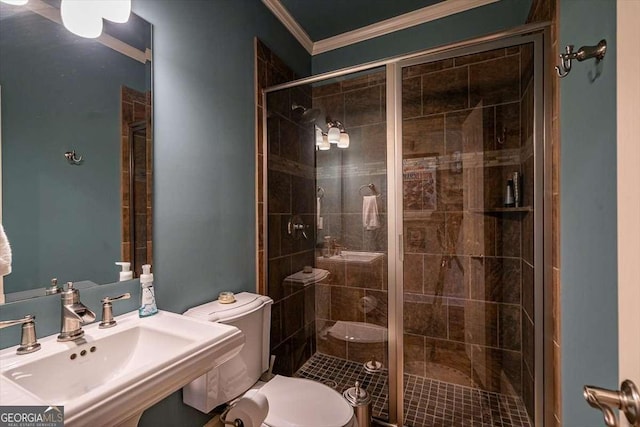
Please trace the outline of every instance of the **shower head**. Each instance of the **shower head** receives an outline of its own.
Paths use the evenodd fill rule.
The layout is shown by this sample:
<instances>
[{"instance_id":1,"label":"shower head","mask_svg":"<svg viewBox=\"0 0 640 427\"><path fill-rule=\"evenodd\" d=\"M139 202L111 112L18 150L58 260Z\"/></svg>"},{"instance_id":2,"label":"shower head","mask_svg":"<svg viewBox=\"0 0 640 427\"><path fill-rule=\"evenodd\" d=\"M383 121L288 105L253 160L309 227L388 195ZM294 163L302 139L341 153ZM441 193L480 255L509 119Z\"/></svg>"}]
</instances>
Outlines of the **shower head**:
<instances>
[{"instance_id":1,"label":"shower head","mask_svg":"<svg viewBox=\"0 0 640 427\"><path fill-rule=\"evenodd\" d=\"M299 121L303 123L314 123L321 117L322 113L319 109L313 108L307 108L303 106L294 103L291 107L292 111L302 111L300 116Z\"/></svg>"}]
</instances>

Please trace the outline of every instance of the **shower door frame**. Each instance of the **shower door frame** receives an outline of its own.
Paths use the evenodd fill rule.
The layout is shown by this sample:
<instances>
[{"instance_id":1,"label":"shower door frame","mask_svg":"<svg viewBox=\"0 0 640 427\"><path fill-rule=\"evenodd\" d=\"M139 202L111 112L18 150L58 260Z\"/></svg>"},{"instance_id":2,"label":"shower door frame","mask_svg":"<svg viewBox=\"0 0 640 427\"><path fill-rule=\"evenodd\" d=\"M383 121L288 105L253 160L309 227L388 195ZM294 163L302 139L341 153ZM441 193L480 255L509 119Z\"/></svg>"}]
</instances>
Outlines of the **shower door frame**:
<instances>
[{"instance_id":1,"label":"shower door frame","mask_svg":"<svg viewBox=\"0 0 640 427\"><path fill-rule=\"evenodd\" d=\"M507 30L413 53L362 64L312 76L262 89L262 105L267 106L268 93L386 66L387 179L387 209L388 233L387 237L388 261L388 295L389 426L403 425L404 419L403 283L403 221L402 178L402 67L420 63L480 52L497 48L528 43L534 43L534 199L534 254L535 274L534 278L535 346L535 427L544 425L544 394L553 386L552 381L545 381L544 366L552 366L552 357L544 338L552 333L553 324L551 320L552 301L551 282L551 228L545 229L544 224L551 224L551 141L550 136L551 86L546 71L552 61L550 42L550 22L542 22L524 25ZM268 200L267 159L267 154L263 157L263 199ZM267 153L267 107L262 112L263 128L263 152ZM264 238L268 236L267 210L263 209L263 220L265 225ZM265 252L262 268L267 272L268 248L264 247Z\"/></svg>"},{"instance_id":2,"label":"shower door frame","mask_svg":"<svg viewBox=\"0 0 640 427\"><path fill-rule=\"evenodd\" d=\"M389 187L388 194L395 194L394 204L389 199L389 212L395 212L393 222L389 220L389 242L396 241L399 248L395 251L398 267L394 268L389 264L389 288L394 290L394 305L390 297L389 306L395 308L395 316L388 315L396 321L395 327L397 360L404 360L403 349L404 330L403 325L404 273L403 265L404 253L404 216L402 163L403 159L402 108L403 68L497 49L529 43L533 43L534 95L533 106L534 194L534 316L536 320L534 324L534 376L535 386L534 390L535 414L535 425L542 425L544 417L544 323L544 285L551 282L547 280L547 250L550 257L550 238L545 238L544 225L546 220L550 220L550 190L545 187L551 183L550 167L545 170L546 161L551 166L551 158L548 134L550 122L547 118L548 106L544 82L545 59L544 54L544 41L548 39L548 31L542 31L534 34L505 36L491 41L482 41L441 52L429 53L398 61L387 65L387 82L394 82L387 85L387 123L393 123L392 130L388 125L388 134L394 133L388 140L388 145L394 145L392 158L395 166L388 168L388 177L393 173L393 178L388 179ZM396 377L396 395L402 395L404 383L403 364L397 364ZM404 400L397 400L397 414L404 414ZM392 289L392 272L395 272L394 285ZM405 420L398 418L399 423Z\"/></svg>"}]
</instances>

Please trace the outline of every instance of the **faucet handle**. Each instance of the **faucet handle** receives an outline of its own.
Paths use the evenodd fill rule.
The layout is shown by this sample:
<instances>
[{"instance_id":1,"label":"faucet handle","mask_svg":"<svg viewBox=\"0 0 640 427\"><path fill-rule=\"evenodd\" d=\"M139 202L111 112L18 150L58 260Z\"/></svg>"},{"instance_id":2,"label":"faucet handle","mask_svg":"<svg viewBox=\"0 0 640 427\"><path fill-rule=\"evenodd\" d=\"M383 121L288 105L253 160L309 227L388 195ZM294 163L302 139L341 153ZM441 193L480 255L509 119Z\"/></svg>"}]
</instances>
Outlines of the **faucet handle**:
<instances>
[{"instance_id":1,"label":"faucet handle","mask_svg":"<svg viewBox=\"0 0 640 427\"><path fill-rule=\"evenodd\" d=\"M45 295L51 295L56 294L62 292L62 288L58 286L58 279L56 278L52 278L51 281L51 286L47 288L45 288Z\"/></svg>"},{"instance_id":2,"label":"faucet handle","mask_svg":"<svg viewBox=\"0 0 640 427\"><path fill-rule=\"evenodd\" d=\"M28 314L24 318L20 319L5 321L0 321L0 329L20 324L22 325L21 338L21 343L16 352L19 355L31 353L39 350L42 346L37 341L35 326L35 315Z\"/></svg>"},{"instance_id":3,"label":"faucet handle","mask_svg":"<svg viewBox=\"0 0 640 427\"><path fill-rule=\"evenodd\" d=\"M102 320L99 325L99 328L103 329L112 327L116 325L116 321L113 319L112 304L113 301L123 300L128 299L131 297L130 293L126 293L115 297L106 297L102 299Z\"/></svg>"}]
</instances>

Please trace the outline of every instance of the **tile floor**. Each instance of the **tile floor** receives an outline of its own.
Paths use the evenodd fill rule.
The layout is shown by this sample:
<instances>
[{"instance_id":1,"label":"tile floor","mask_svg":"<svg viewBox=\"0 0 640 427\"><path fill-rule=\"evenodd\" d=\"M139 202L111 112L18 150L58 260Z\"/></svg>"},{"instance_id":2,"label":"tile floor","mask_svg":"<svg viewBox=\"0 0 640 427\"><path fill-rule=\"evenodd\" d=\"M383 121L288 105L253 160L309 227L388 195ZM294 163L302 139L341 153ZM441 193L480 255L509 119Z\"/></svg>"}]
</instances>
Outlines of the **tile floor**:
<instances>
[{"instance_id":1,"label":"tile floor","mask_svg":"<svg viewBox=\"0 0 640 427\"><path fill-rule=\"evenodd\" d=\"M415 427L532 427L523 404L520 398L411 375L405 375L405 391L404 402L406 414L405 426ZM295 376L315 380L326 384L341 392L350 387L358 380L372 396L372 412L374 417L388 419L388 391L386 370L374 374L366 372L361 364L327 355L317 353L298 370Z\"/></svg>"}]
</instances>

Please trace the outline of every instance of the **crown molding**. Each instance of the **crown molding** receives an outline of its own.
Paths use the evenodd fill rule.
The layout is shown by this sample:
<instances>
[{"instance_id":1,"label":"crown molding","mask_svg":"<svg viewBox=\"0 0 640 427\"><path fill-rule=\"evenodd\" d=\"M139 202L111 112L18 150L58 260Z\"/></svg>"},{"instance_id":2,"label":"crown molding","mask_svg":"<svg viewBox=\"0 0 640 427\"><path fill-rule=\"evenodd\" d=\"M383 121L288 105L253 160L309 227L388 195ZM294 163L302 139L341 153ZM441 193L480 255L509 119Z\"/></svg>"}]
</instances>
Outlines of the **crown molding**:
<instances>
[{"instance_id":1,"label":"crown molding","mask_svg":"<svg viewBox=\"0 0 640 427\"><path fill-rule=\"evenodd\" d=\"M500 0L447 0L439 3L385 20L351 31L318 41L313 44L313 48L312 55L315 55L388 34L442 18L448 16L493 3Z\"/></svg>"},{"instance_id":2,"label":"crown molding","mask_svg":"<svg viewBox=\"0 0 640 427\"><path fill-rule=\"evenodd\" d=\"M363 27L315 42L312 41L308 35L279 0L262 0L265 5L311 55L316 55L405 29L442 18L496 2L501 0L448 0Z\"/></svg>"},{"instance_id":3,"label":"crown molding","mask_svg":"<svg viewBox=\"0 0 640 427\"><path fill-rule=\"evenodd\" d=\"M279 0L262 0L267 7L309 53L313 55L314 43L303 29L282 4Z\"/></svg>"}]
</instances>

